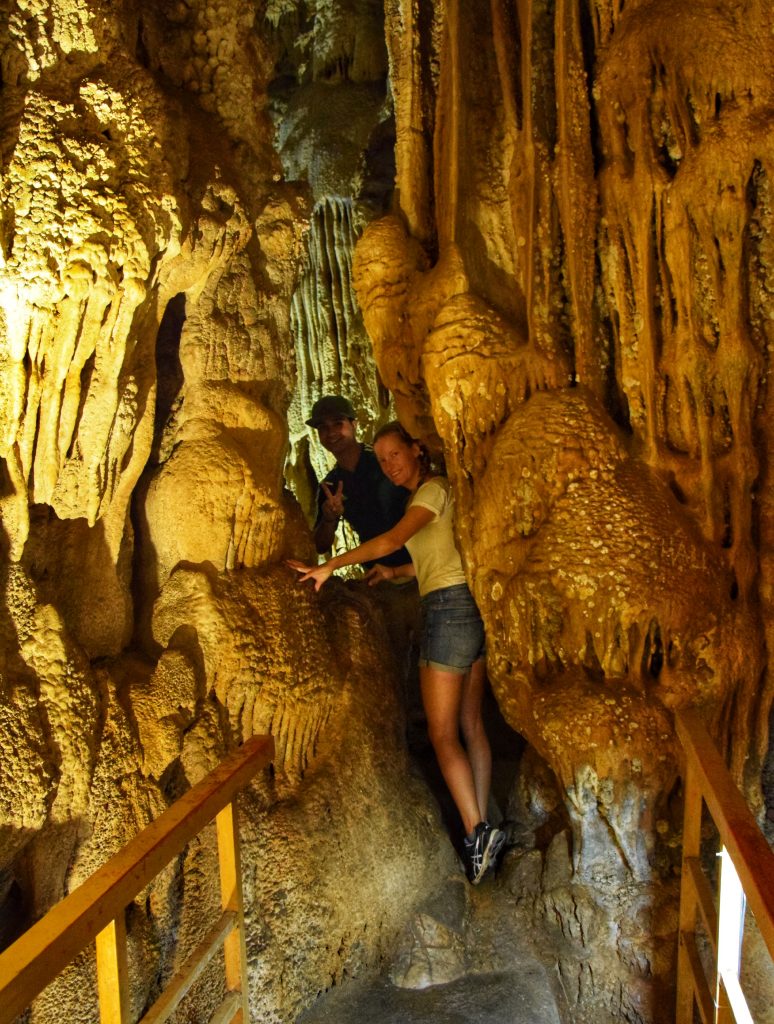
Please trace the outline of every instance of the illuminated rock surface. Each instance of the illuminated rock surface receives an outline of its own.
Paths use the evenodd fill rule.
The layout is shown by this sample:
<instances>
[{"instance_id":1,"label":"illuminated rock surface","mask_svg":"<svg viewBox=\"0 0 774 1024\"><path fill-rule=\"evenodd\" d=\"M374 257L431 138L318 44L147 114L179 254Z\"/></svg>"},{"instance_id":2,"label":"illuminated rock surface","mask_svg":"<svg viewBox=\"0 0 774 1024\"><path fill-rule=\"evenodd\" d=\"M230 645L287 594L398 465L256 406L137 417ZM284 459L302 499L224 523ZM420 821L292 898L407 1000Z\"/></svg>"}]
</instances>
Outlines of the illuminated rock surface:
<instances>
[{"instance_id":1,"label":"illuminated rock surface","mask_svg":"<svg viewBox=\"0 0 774 1024\"><path fill-rule=\"evenodd\" d=\"M519 963L551 988L546 1010L574 1023L666 1022L672 999L680 800L674 710L699 706L757 814L768 741L774 521L769 456L773 441L768 374L772 344L774 44L766 0L517 3L395 0L170 0L117 5L101 0L4 0L0 14L0 500L0 915L3 944L60 898L247 735L271 730L278 761L244 799L251 999L256 1019L287 1022L340 1004L352 976L391 1017L428 979L447 985L448 1005L416 1013L465 1013L466 978L506 1001ZM321 599L298 588L282 560L312 554L307 522L325 455L303 424L313 400L330 391L350 394L364 435L394 413L444 455L456 498L460 548L488 630L489 676L504 719L527 743L514 784L499 797L514 844L496 881L461 899L453 922L432 906L462 888L452 846L406 749L405 682L384 638L406 653L398 617L355 588L331 583ZM204 837L130 911L133 1010L139 1010L200 937L213 891L213 839ZM85 955L35 1004L31 1021L95 1019ZM212 978L178 1019L204 1020L220 984ZM331 987L336 1001L308 1009Z\"/></svg>"}]
</instances>

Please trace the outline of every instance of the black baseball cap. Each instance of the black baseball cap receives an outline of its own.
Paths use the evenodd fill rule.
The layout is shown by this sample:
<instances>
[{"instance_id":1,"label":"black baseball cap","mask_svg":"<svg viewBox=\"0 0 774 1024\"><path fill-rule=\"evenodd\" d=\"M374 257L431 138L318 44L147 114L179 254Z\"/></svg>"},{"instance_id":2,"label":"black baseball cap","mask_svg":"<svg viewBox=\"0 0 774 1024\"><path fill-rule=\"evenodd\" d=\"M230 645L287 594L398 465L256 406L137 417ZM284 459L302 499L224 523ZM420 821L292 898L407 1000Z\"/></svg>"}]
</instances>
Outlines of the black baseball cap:
<instances>
[{"instance_id":1,"label":"black baseball cap","mask_svg":"<svg viewBox=\"0 0 774 1024\"><path fill-rule=\"evenodd\" d=\"M313 406L310 418L304 422L315 429L327 418L344 418L352 420L356 419L356 413L352 404L349 400L341 396L322 396Z\"/></svg>"}]
</instances>

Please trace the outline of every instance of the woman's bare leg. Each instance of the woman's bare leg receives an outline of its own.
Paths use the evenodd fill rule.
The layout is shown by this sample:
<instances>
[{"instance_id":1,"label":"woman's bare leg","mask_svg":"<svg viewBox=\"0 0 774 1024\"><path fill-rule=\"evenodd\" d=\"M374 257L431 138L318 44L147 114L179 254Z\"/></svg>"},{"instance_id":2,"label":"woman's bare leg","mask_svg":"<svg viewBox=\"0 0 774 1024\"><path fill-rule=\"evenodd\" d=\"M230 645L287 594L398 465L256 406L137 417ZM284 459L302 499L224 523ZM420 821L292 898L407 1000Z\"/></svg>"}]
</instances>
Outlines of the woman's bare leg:
<instances>
[{"instance_id":1,"label":"woman's bare leg","mask_svg":"<svg viewBox=\"0 0 774 1024\"><path fill-rule=\"evenodd\" d=\"M461 711L465 686L464 675L424 666L420 668L421 691L428 723L428 732L444 779L461 817L466 834L470 833L482 819L471 762L459 736Z\"/></svg>"},{"instance_id":2,"label":"woman's bare leg","mask_svg":"<svg viewBox=\"0 0 774 1024\"><path fill-rule=\"evenodd\" d=\"M463 680L460 716L460 723L472 772L479 811L479 820L487 820L492 767L491 749L486 733L482 716L483 697L486 675L485 660L481 658L473 664Z\"/></svg>"}]
</instances>

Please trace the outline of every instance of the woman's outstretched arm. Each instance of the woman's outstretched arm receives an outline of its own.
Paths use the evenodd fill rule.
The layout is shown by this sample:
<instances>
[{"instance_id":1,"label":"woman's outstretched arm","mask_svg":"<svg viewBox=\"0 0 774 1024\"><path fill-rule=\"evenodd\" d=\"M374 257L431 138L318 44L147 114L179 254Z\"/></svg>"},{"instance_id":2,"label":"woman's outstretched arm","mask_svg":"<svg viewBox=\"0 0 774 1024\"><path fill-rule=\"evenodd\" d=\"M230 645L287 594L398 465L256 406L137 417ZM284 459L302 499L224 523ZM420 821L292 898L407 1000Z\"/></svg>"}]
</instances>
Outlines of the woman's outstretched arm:
<instances>
[{"instance_id":1,"label":"woman's outstretched arm","mask_svg":"<svg viewBox=\"0 0 774 1024\"><path fill-rule=\"evenodd\" d=\"M418 506L409 508L400 521L388 531L348 551L334 557L319 566L311 567L294 560L288 560L289 565L301 573L300 583L310 579L315 581L315 590L319 590L335 569L367 561L377 561L404 546L405 542L409 539L434 518L435 514L432 510Z\"/></svg>"}]
</instances>

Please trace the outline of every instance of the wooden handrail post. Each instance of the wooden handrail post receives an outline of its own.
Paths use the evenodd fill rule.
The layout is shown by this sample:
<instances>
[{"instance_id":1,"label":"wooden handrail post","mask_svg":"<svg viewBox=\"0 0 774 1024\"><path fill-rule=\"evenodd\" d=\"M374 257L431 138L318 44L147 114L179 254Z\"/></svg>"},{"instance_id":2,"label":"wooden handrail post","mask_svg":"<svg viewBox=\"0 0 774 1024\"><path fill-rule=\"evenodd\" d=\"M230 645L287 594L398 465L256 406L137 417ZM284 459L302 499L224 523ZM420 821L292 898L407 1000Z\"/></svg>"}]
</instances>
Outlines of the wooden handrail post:
<instances>
[{"instance_id":1,"label":"wooden handrail post","mask_svg":"<svg viewBox=\"0 0 774 1024\"><path fill-rule=\"evenodd\" d=\"M123 911L96 935L96 949L98 994L100 1013L100 1024L129 1024L129 996L125 912Z\"/></svg>"},{"instance_id":2,"label":"wooden handrail post","mask_svg":"<svg viewBox=\"0 0 774 1024\"><path fill-rule=\"evenodd\" d=\"M241 863L238 826L238 814L236 804L232 800L216 817L219 858L222 909L236 912L236 927L225 937L224 946L226 985L228 991L241 993L242 1018L245 1024L249 1022L247 963L241 873Z\"/></svg>"},{"instance_id":3,"label":"wooden handrail post","mask_svg":"<svg viewBox=\"0 0 774 1024\"><path fill-rule=\"evenodd\" d=\"M720 834L722 843L727 847L741 879L750 909L755 917L762 937L772 958L774 951L774 856L741 793L733 781L723 760L712 742L700 717L695 710L685 710L678 713L676 719L678 734L696 770L699 785L710 814Z\"/></svg>"},{"instance_id":4,"label":"wooden handrail post","mask_svg":"<svg viewBox=\"0 0 774 1024\"><path fill-rule=\"evenodd\" d=\"M225 1020L248 1024L247 979L238 839L233 799L274 756L274 740L269 736L256 736L246 741L101 867L0 954L0 1024L11 1024L86 945L97 939L98 976L102 1024L127 1024L129 1019L125 919L125 908L206 824L216 818L221 868L222 905L235 909L224 913L198 949L198 958L174 979L175 997L162 995L149 1013L149 1020L164 1021L200 974L198 959L208 960L226 932L233 932L234 938L225 938L227 985L233 993L222 1005Z\"/></svg>"},{"instance_id":5,"label":"wooden handrail post","mask_svg":"<svg viewBox=\"0 0 774 1024\"><path fill-rule=\"evenodd\" d=\"M774 959L774 855L695 709L685 709L675 714L675 727L685 752L683 772L685 794L676 1012L676 1024L693 1024L695 1003L703 1024L751 1024L752 1019L740 982L741 956L745 898L755 919L770 956ZM723 861L718 886L719 911L715 906L715 896L701 867L700 850L703 803L718 830ZM697 909L701 914L714 957L714 977L708 978L696 942Z\"/></svg>"},{"instance_id":6,"label":"wooden handrail post","mask_svg":"<svg viewBox=\"0 0 774 1024\"><path fill-rule=\"evenodd\" d=\"M694 989L688 944L693 941L696 918L696 896L693 885L689 883L689 859L698 857L700 850L702 797L696 774L688 760L684 773L684 812L679 927L677 987L677 1023L690 1022L693 1018Z\"/></svg>"}]
</instances>

